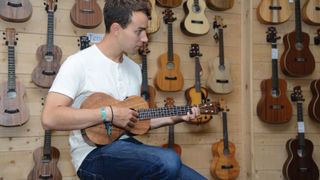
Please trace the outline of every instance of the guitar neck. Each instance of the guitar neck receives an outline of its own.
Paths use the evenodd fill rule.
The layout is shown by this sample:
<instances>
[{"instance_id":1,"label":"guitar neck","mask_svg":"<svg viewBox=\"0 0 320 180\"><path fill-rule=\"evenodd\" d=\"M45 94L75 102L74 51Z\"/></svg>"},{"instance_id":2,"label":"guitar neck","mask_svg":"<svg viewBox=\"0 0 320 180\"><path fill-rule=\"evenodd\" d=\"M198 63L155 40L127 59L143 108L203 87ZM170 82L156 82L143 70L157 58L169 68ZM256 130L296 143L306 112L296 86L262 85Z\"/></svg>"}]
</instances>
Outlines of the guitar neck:
<instances>
[{"instance_id":1,"label":"guitar neck","mask_svg":"<svg viewBox=\"0 0 320 180\"><path fill-rule=\"evenodd\" d=\"M300 4L300 0L295 0L295 24L296 28L295 26L296 36L296 43L300 43L302 42L301 37L302 30L301 25L301 19Z\"/></svg>"},{"instance_id":2,"label":"guitar neck","mask_svg":"<svg viewBox=\"0 0 320 180\"><path fill-rule=\"evenodd\" d=\"M220 66L224 66L224 47L223 28L219 28L219 60Z\"/></svg>"},{"instance_id":3,"label":"guitar neck","mask_svg":"<svg viewBox=\"0 0 320 180\"><path fill-rule=\"evenodd\" d=\"M171 62L172 64L173 60L173 33L172 26L172 22L169 22L168 25L168 62Z\"/></svg>"},{"instance_id":4,"label":"guitar neck","mask_svg":"<svg viewBox=\"0 0 320 180\"><path fill-rule=\"evenodd\" d=\"M51 160L51 131L49 130L45 130L44 142L43 151L43 159L47 160Z\"/></svg>"},{"instance_id":5,"label":"guitar neck","mask_svg":"<svg viewBox=\"0 0 320 180\"><path fill-rule=\"evenodd\" d=\"M304 151L305 143L305 130L303 118L303 104L300 102L298 102L297 105L297 115L298 131L298 137L297 135L298 140L299 148L302 152Z\"/></svg>"},{"instance_id":6,"label":"guitar neck","mask_svg":"<svg viewBox=\"0 0 320 180\"><path fill-rule=\"evenodd\" d=\"M48 16L47 33L47 55L53 55L54 37L53 39L54 33L54 11L52 10L48 10Z\"/></svg>"},{"instance_id":7,"label":"guitar neck","mask_svg":"<svg viewBox=\"0 0 320 180\"><path fill-rule=\"evenodd\" d=\"M16 81L15 64L15 47L10 45L8 47L8 91L15 91L16 89Z\"/></svg>"},{"instance_id":8,"label":"guitar neck","mask_svg":"<svg viewBox=\"0 0 320 180\"><path fill-rule=\"evenodd\" d=\"M272 88L273 90L277 90L279 89L279 85L278 70L278 52L277 45L276 43L272 43L272 71Z\"/></svg>"},{"instance_id":9,"label":"guitar neck","mask_svg":"<svg viewBox=\"0 0 320 180\"><path fill-rule=\"evenodd\" d=\"M224 149L224 154L230 154L229 147L228 135L227 122L227 112L222 112L223 126L223 133Z\"/></svg>"}]
</instances>

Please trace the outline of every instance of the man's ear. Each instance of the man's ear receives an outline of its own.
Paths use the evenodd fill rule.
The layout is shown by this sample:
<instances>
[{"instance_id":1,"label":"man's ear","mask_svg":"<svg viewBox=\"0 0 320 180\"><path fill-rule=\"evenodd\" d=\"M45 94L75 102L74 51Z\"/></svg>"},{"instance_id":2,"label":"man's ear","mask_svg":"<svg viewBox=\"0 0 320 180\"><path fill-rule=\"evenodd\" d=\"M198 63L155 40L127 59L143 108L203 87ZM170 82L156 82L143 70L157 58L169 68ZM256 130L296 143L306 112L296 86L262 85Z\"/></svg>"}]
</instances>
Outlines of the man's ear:
<instances>
[{"instance_id":1,"label":"man's ear","mask_svg":"<svg viewBox=\"0 0 320 180\"><path fill-rule=\"evenodd\" d=\"M110 32L113 33L118 34L119 30L121 30L122 29L120 25L121 24L116 23L113 23L110 28Z\"/></svg>"}]
</instances>

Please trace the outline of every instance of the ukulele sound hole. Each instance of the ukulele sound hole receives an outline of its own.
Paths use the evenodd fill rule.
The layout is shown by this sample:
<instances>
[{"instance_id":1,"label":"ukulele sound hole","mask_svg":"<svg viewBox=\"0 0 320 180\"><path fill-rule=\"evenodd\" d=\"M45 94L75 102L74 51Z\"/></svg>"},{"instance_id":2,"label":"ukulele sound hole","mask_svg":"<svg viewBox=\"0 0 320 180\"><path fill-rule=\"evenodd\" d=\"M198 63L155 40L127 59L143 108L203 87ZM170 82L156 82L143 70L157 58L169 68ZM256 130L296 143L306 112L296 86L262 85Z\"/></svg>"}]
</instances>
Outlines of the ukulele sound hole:
<instances>
[{"instance_id":1,"label":"ukulele sound hole","mask_svg":"<svg viewBox=\"0 0 320 180\"><path fill-rule=\"evenodd\" d=\"M170 63L167 63L166 67L167 65L167 69L171 70L174 69L174 64L172 62L168 62Z\"/></svg>"},{"instance_id":2,"label":"ukulele sound hole","mask_svg":"<svg viewBox=\"0 0 320 180\"><path fill-rule=\"evenodd\" d=\"M274 98L276 98L280 96L280 94L279 90L275 89L274 88L271 92L271 96Z\"/></svg>"},{"instance_id":3,"label":"ukulele sound hole","mask_svg":"<svg viewBox=\"0 0 320 180\"><path fill-rule=\"evenodd\" d=\"M7 94L7 97L10 99L15 99L17 97L17 93L13 90L9 90Z\"/></svg>"},{"instance_id":4,"label":"ukulele sound hole","mask_svg":"<svg viewBox=\"0 0 320 180\"><path fill-rule=\"evenodd\" d=\"M194 13L198 13L200 10L200 6L198 5L194 5L192 9L192 10Z\"/></svg>"},{"instance_id":5,"label":"ukulele sound hole","mask_svg":"<svg viewBox=\"0 0 320 180\"><path fill-rule=\"evenodd\" d=\"M300 42L296 43L295 42L295 47L298 51L302 51L303 49L303 44Z\"/></svg>"}]
</instances>

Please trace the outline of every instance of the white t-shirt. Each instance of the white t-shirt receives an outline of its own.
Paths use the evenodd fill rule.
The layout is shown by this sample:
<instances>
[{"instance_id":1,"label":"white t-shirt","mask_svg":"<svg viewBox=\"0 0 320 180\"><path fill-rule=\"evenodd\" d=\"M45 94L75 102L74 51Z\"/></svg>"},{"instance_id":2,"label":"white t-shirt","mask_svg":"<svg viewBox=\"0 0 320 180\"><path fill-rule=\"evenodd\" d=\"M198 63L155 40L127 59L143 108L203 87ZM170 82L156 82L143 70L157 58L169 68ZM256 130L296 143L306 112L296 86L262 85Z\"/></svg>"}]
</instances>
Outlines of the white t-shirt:
<instances>
[{"instance_id":1,"label":"white t-shirt","mask_svg":"<svg viewBox=\"0 0 320 180\"><path fill-rule=\"evenodd\" d=\"M55 92L66 95L74 100L72 107L79 108L84 99L93 92L102 92L107 94L118 100L124 100L126 97L134 95L140 95L140 89L142 81L140 66L138 65L126 56L123 56L123 63L116 63L107 57L94 45L91 46L67 58L61 67L49 91L51 92ZM75 130L70 132L69 141L71 148L71 153L73 165L77 171L85 157L96 147L90 146L86 143L82 137L80 130Z\"/></svg>"}]
</instances>

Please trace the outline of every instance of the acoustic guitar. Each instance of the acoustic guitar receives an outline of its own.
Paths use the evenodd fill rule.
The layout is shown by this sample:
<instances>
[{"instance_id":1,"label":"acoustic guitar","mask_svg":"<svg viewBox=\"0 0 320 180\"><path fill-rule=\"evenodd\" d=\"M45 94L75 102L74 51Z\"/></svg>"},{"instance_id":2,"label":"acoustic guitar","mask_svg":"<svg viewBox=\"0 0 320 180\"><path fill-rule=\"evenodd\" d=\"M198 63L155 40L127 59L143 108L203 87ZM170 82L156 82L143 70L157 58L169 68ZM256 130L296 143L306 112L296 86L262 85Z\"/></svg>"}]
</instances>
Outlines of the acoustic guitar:
<instances>
[{"instance_id":1,"label":"acoustic guitar","mask_svg":"<svg viewBox=\"0 0 320 180\"><path fill-rule=\"evenodd\" d=\"M142 78L141 93L141 97L143 97L148 103L149 107L156 107L155 96L156 96L156 92L154 88L152 86L148 85L148 78L147 61L147 54L151 52L150 51L147 46L148 46L146 42L141 49L140 48L139 53L142 58Z\"/></svg>"},{"instance_id":2,"label":"acoustic guitar","mask_svg":"<svg viewBox=\"0 0 320 180\"><path fill-rule=\"evenodd\" d=\"M15 65L15 45L17 44L16 37L16 32L14 28L6 28L5 33L6 37L3 39L6 39L6 44L8 47L8 78L7 82L3 82L0 87L0 126L19 126L25 124L29 119L29 109L26 104L25 97L26 99L26 90L23 84L16 80Z\"/></svg>"},{"instance_id":3,"label":"acoustic guitar","mask_svg":"<svg viewBox=\"0 0 320 180\"><path fill-rule=\"evenodd\" d=\"M320 0L306 0L303 6L302 11L302 20L306 23L310 25L315 25L319 26L320 24Z\"/></svg>"},{"instance_id":4,"label":"acoustic guitar","mask_svg":"<svg viewBox=\"0 0 320 180\"><path fill-rule=\"evenodd\" d=\"M88 48L90 45L90 41L88 36L80 36L78 41L79 41L80 50L82 50Z\"/></svg>"},{"instance_id":5,"label":"acoustic guitar","mask_svg":"<svg viewBox=\"0 0 320 180\"><path fill-rule=\"evenodd\" d=\"M55 12L57 8L56 1L58 0L47 0L46 6L46 10L48 14L47 38L47 44L43 45L40 46L37 50L36 54L38 62L38 63L37 67L33 70L32 75L32 80L36 85L40 87L47 88L51 87L51 86L60 67L60 61L62 56L62 52L61 48L55 45L54 44L54 12Z\"/></svg>"},{"instance_id":6,"label":"acoustic guitar","mask_svg":"<svg viewBox=\"0 0 320 180\"><path fill-rule=\"evenodd\" d=\"M227 94L232 92L233 88L233 83L231 78L230 69L231 69L230 65L229 60L224 57L224 46L223 29L227 26L223 24L223 19L219 16L215 16L215 20L213 24L214 31L218 31L219 32L214 35L214 39L218 42L219 42L219 56L209 63L209 74L206 81L207 87L215 93L220 94Z\"/></svg>"},{"instance_id":7,"label":"acoustic guitar","mask_svg":"<svg viewBox=\"0 0 320 180\"><path fill-rule=\"evenodd\" d=\"M148 22L147 33L150 34L154 33L158 31L160 27L160 19L157 13L155 6L155 0L149 0L149 1L151 5L151 12Z\"/></svg>"},{"instance_id":8,"label":"acoustic guitar","mask_svg":"<svg viewBox=\"0 0 320 180\"><path fill-rule=\"evenodd\" d=\"M285 22L290 18L292 13L291 8L289 4L288 0L261 0L257 8L257 12L256 10L257 15L257 19L263 24L280 24Z\"/></svg>"},{"instance_id":9,"label":"acoustic guitar","mask_svg":"<svg viewBox=\"0 0 320 180\"><path fill-rule=\"evenodd\" d=\"M288 76L299 77L303 77L312 74L315 68L315 61L314 57L309 48L309 43L310 39L308 34L302 31L301 25L300 0L295 0L295 23L296 27L294 31L285 35L283 39L283 42L285 49L281 57L280 62L281 69L284 74Z\"/></svg>"},{"instance_id":10,"label":"acoustic guitar","mask_svg":"<svg viewBox=\"0 0 320 180\"><path fill-rule=\"evenodd\" d=\"M182 0L156 0L156 4L159 6L169 8L174 8L179 6L180 4L181 6Z\"/></svg>"},{"instance_id":11,"label":"acoustic guitar","mask_svg":"<svg viewBox=\"0 0 320 180\"><path fill-rule=\"evenodd\" d=\"M313 143L309 140L305 138L305 131L303 117L303 102L304 100L300 85L293 88L293 92L291 95L291 100L297 104L297 124L298 134L296 138L289 139L286 144L287 154L288 152L288 157L284 163L282 171L285 179L290 180L319 180L319 171L317 166L315 162L312 157L313 149Z\"/></svg>"},{"instance_id":12,"label":"acoustic guitar","mask_svg":"<svg viewBox=\"0 0 320 180\"><path fill-rule=\"evenodd\" d=\"M198 44L191 44L191 49L190 47L189 55L191 58L195 58L195 85L189 88L185 91L185 96L187 100L187 104L190 105L194 105L208 102L208 90L204 87L201 86L201 81L200 77L201 71L201 66L199 58L199 57L203 55L200 53L200 49ZM208 115L201 115L196 118L189 123L198 124L202 124L208 122L212 119L212 116Z\"/></svg>"},{"instance_id":13,"label":"acoustic guitar","mask_svg":"<svg viewBox=\"0 0 320 180\"><path fill-rule=\"evenodd\" d=\"M281 37L277 36L277 32L275 27L269 27L267 32L267 36L266 38L267 42L271 43L272 51L271 49L272 63L272 75L271 79L266 79L261 82L260 86L262 94L260 99L257 105L257 115L263 122L276 124L288 122L292 116L292 107L289 100L286 95L287 89L287 84L285 80L278 78L278 56L277 41Z\"/></svg>"},{"instance_id":14,"label":"acoustic guitar","mask_svg":"<svg viewBox=\"0 0 320 180\"><path fill-rule=\"evenodd\" d=\"M47 130L45 132L44 142L44 146L38 148L33 152L33 156L35 164L33 168L30 172L28 176L27 180L62 180L62 176L60 171L57 166L58 161L60 156L60 154L59 150L55 147L51 146L51 131Z\"/></svg>"},{"instance_id":15,"label":"acoustic guitar","mask_svg":"<svg viewBox=\"0 0 320 180\"><path fill-rule=\"evenodd\" d=\"M231 180L235 179L239 176L240 170L239 163L236 161L235 156L235 145L231 142L228 140L227 119L227 113L229 110L227 107L223 98L220 99L220 104L222 112L223 128L223 137L220 141L213 144L212 147L213 158L212 162L210 166L210 171L212 176L218 179L225 180Z\"/></svg>"},{"instance_id":16,"label":"acoustic guitar","mask_svg":"<svg viewBox=\"0 0 320 180\"><path fill-rule=\"evenodd\" d=\"M95 109L100 107L109 105L118 106L122 106L130 108L135 109L139 114L138 118L139 120L131 130L127 132L117 127L113 126L110 135L107 134L105 124L102 123L91 127L86 128L81 130L84 140L90 145L101 145L110 144L121 136L125 133L136 135L144 134L149 131L150 125L150 119L157 118L173 116L178 116L185 115L191 111L192 106L180 106L170 107L152 108L148 109L148 104L142 97L136 96L131 96L123 101L119 101L106 94L102 93L96 92L86 98L85 100L81 105L81 109ZM217 114L219 110L219 102L212 102L208 103L199 105L201 115L202 114Z\"/></svg>"},{"instance_id":17,"label":"acoustic guitar","mask_svg":"<svg viewBox=\"0 0 320 180\"><path fill-rule=\"evenodd\" d=\"M100 6L98 5L96 0L76 0L76 1L72 8L70 12L70 17L71 21L75 26L88 29L97 27L102 21L102 12Z\"/></svg>"},{"instance_id":18,"label":"acoustic guitar","mask_svg":"<svg viewBox=\"0 0 320 180\"><path fill-rule=\"evenodd\" d=\"M208 7L209 8L215 11L222 11L227 10L232 8L234 4L234 0L206 0L206 3Z\"/></svg>"},{"instance_id":19,"label":"acoustic guitar","mask_svg":"<svg viewBox=\"0 0 320 180\"><path fill-rule=\"evenodd\" d=\"M1 0L0 3L0 18L6 21L13 22L24 22L30 19L32 15L32 5L29 0Z\"/></svg>"},{"instance_id":20,"label":"acoustic guitar","mask_svg":"<svg viewBox=\"0 0 320 180\"><path fill-rule=\"evenodd\" d=\"M180 24L180 28L184 34L191 36L197 36L204 35L208 33L210 28L210 25L207 18L205 14L206 5L204 0L188 0L184 2L183 7L185 13L185 17L184 18L181 22Z\"/></svg>"},{"instance_id":21,"label":"acoustic guitar","mask_svg":"<svg viewBox=\"0 0 320 180\"><path fill-rule=\"evenodd\" d=\"M320 79L316 80L313 80L310 85L310 87L312 94L312 98L308 106L308 112L310 117L317 122L320 122Z\"/></svg>"},{"instance_id":22,"label":"acoustic guitar","mask_svg":"<svg viewBox=\"0 0 320 180\"><path fill-rule=\"evenodd\" d=\"M164 91L170 92L174 91L178 91L182 89L184 84L184 79L180 70L180 59L178 55L173 52L173 32L172 27L173 22L177 19L172 15L174 14L171 9L167 9L163 12L164 16L163 19L166 25L167 23L168 27L168 52L161 55L158 59L159 70L158 71L155 78L155 85L159 90Z\"/></svg>"},{"instance_id":23,"label":"acoustic guitar","mask_svg":"<svg viewBox=\"0 0 320 180\"><path fill-rule=\"evenodd\" d=\"M179 156L181 156L182 150L180 145L176 144L175 145L174 134L174 125L169 125L168 128L169 128L168 137L168 141L167 143L162 145L162 147L171 149L175 151ZM167 97L165 101L165 107L174 107L174 101L173 97Z\"/></svg>"}]
</instances>

